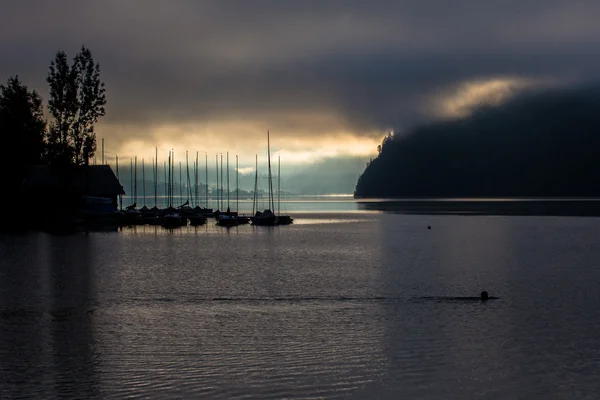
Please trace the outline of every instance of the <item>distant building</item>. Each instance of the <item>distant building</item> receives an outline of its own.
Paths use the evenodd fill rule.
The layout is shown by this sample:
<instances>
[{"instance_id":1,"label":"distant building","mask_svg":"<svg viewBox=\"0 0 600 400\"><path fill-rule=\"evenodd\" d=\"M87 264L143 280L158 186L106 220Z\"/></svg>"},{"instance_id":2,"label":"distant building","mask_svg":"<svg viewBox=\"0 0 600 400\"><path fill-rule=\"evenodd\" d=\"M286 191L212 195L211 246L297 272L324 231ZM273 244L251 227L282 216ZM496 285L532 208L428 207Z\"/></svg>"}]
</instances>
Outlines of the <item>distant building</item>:
<instances>
[{"instance_id":1,"label":"distant building","mask_svg":"<svg viewBox=\"0 0 600 400\"><path fill-rule=\"evenodd\" d=\"M50 205L61 208L78 208L84 197L93 197L110 199L116 211L118 196L126 194L122 186L109 165L70 166L66 167L57 167L46 165L37 165L30 167L25 176L22 187L22 195L27 203L34 204L39 206Z\"/></svg>"}]
</instances>

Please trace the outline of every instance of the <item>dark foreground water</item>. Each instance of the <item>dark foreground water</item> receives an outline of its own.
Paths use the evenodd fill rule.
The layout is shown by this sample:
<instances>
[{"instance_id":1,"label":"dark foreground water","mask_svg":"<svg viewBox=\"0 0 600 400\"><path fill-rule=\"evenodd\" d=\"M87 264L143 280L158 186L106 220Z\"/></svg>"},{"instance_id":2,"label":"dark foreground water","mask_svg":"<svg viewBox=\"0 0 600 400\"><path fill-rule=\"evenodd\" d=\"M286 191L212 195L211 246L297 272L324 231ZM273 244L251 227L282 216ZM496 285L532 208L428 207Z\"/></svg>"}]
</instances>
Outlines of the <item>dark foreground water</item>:
<instances>
[{"instance_id":1,"label":"dark foreground water","mask_svg":"<svg viewBox=\"0 0 600 400\"><path fill-rule=\"evenodd\" d=\"M597 399L600 385L600 219L571 217L433 216L350 212L342 213L298 214L294 225L274 228L246 226L228 230L211 225L171 231L150 227L129 228L119 232L51 236L42 232L0 237L0 398L118 398L239 398L542 399ZM499 299L482 302L464 297L477 296L483 288Z\"/></svg>"}]
</instances>

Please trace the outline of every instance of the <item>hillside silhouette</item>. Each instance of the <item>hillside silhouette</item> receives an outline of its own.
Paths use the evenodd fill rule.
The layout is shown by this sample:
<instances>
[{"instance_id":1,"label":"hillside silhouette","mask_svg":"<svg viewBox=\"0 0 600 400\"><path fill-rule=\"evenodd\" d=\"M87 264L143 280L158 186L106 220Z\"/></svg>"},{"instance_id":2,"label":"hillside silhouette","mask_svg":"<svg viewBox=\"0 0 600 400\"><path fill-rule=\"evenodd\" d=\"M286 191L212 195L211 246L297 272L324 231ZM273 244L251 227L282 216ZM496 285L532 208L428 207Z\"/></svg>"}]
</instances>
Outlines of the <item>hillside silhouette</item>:
<instances>
[{"instance_id":1,"label":"hillside silhouette","mask_svg":"<svg viewBox=\"0 0 600 400\"><path fill-rule=\"evenodd\" d=\"M600 86L526 92L497 107L480 107L468 117L418 126L406 133L390 135L384 139L378 157L369 162L356 184L355 197L379 197L383 198L404 197L588 197L600 195Z\"/></svg>"}]
</instances>

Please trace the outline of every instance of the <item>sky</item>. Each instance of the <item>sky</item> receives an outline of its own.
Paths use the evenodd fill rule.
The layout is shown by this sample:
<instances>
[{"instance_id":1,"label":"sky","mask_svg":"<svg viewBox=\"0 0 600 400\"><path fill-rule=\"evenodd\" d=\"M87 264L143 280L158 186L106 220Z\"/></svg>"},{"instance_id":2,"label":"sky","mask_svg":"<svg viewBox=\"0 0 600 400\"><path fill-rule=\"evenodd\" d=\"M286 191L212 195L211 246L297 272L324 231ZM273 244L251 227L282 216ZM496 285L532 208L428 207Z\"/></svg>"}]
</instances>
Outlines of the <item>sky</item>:
<instances>
[{"instance_id":1,"label":"sky","mask_svg":"<svg viewBox=\"0 0 600 400\"><path fill-rule=\"evenodd\" d=\"M483 103L496 104L529 87L578 85L596 81L600 70L600 1L533 0L476 2L469 0L312 1L276 0L103 0L93 1L0 0L0 81L16 74L47 101L47 76L49 64L58 50L64 50L70 58L84 45L89 48L100 67L107 91L107 114L97 125L97 138L105 138L105 158L153 157L156 146L161 160L173 148L180 161L186 150L213 155L226 152L239 155L241 168L251 172L256 154L266 159L266 131L270 130L273 155L281 156L282 163L299 171L315 171L315 164L335 168L335 160L356 160L354 164L340 163L345 169L355 168L358 175L366 160L376 155L376 148L387 131L401 131L431 120L468 115L470 108Z\"/></svg>"}]
</instances>

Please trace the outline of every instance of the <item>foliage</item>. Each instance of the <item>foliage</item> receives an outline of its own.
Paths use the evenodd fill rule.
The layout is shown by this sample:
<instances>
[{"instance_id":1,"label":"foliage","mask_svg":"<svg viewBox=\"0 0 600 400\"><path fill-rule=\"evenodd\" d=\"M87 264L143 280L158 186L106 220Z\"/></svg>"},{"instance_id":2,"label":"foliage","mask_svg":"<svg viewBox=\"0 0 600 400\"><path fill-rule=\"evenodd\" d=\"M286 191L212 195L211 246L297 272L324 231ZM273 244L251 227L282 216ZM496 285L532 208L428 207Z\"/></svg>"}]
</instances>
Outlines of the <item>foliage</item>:
<instances>
[{"instance_id":1,"label":"foliage","mask_svg":"<svg viewBox=\"0 0 600 400\"><path fill-rule=\"evenodd\" d=\"M73 164L78 165L87 164L96 151L96 139L94 127L99 117L104 116L106 100L104 83L100 81L100 71L99 64L95 63L89 48L82 47L80 52L74 58L70 67L66 55L62 50L58 52L55 58L51 63L47 81L50 87L50 99L48 103L48 110L53 119L50 125L47 137L47 157L49 162L55 164Z\"/></svg>"},{"instance_id":2,"label":"foliage","mask_svg":"<svg viewBox=\"0 0 600 400\"><path fill-rule=\"evenodd\" d=\"M15 76L8 79L6 85L0 85L0 135L2 142L3 153L0 158L3 166L10 166L19 173L23 170L23 166L35 164L40 161L43 149L43 140L46 124L43 113L42 99L35 90L30 90Z\"/></svg>"}]
</instances>

